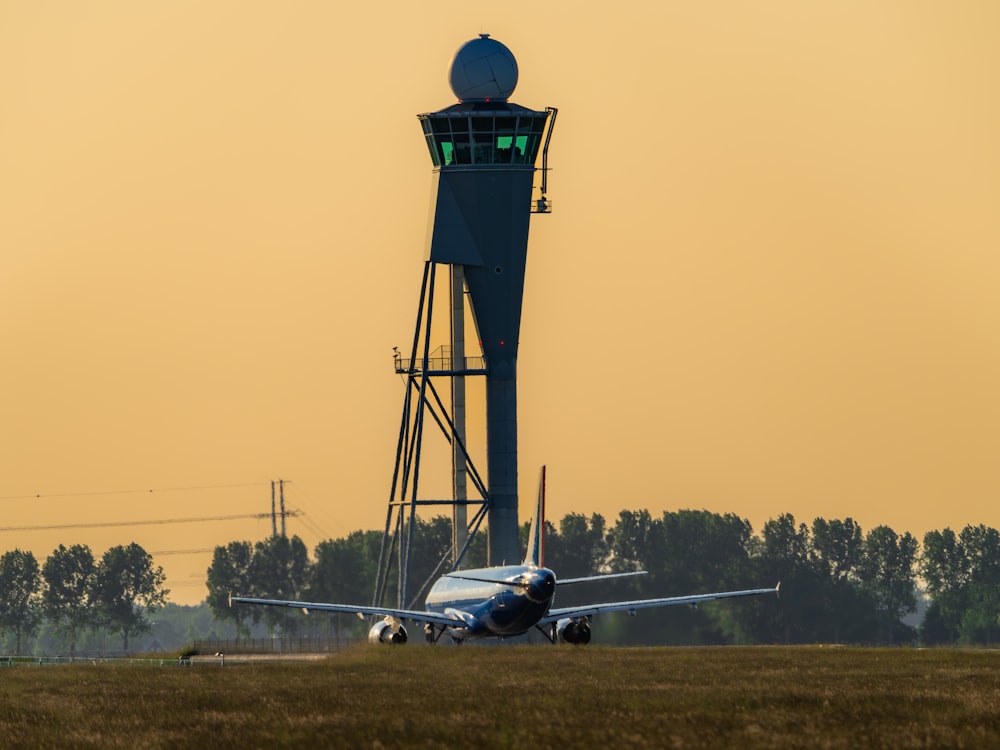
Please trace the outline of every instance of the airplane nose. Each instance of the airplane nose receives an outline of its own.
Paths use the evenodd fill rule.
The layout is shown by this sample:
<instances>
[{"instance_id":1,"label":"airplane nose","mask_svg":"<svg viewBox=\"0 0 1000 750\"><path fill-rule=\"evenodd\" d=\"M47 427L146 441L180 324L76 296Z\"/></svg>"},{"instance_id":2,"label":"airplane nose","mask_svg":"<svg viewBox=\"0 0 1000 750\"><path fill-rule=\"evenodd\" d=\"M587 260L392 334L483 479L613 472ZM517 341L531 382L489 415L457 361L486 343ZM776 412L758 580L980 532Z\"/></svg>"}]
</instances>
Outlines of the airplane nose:
<instances>
[{"instance_id":1,"label":"airplane nose","mask_svg":"<svg viewBox=\"0 0 1000 750\"><path fill-rule=\"evenodd\" d=\"M537 602L541 602L546 601L552 597L555 589L555 576L552 571L545 569L535 573L532 578L527 590L527 595L530 600Z\"/></svg>"}]
</instances>

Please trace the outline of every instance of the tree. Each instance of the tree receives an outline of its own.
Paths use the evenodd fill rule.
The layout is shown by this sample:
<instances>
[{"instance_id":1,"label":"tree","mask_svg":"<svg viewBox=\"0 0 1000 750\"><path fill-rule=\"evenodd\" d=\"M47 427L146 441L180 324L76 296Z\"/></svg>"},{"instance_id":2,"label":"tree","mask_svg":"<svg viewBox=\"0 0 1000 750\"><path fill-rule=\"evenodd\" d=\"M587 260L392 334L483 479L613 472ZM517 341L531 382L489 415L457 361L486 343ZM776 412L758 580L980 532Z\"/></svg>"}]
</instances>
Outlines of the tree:
<instances>
[{"instance_id":1,"label":"tree","mask_svg":"<svg viewBox=\"0 0 1000 750\"><path fill-rule=\"evenodd\" d=\"M623 511L599 548L604 554L612 571L647 570L649 575L595 585L592 590L593 598L618 599L642 598L672 594L706 593L747 587L755 578L750 568L750 551L752 547L752 528L748 521L733 514L719 514L701 510L665 511L660 518L653 519L647 511ZM729 639L754 640L747 634L745 613L740 619L733 615L731 606L710 604L697 608L670 608L655 616L622 626L613 636L623 643L723 643Z\"/></svg>"},{"instance_id":2,"label":"tree","mask_svg":"<svg viewBox=\"0 0 1000 750\"><path fill-rule=\"evenodd\" d=\"M23 639L32 637L37 631L41 621L40 595L41 579L38 563L32 553L16 549L7 552L0 556L0 632L13 634L16 642L15 653L21 653Z\"/></svg>"},{"instance_id":3,"label":"tree","mask_svg":"<svg viewBox=\"0 0 1000 750\"><path fill-rule=\"evenodd\" d=\"M647 510L633 511L623 510L606 536L608 551L607 564L608 572L617 573L643 570L647 569L647 552L655 542L658 522L654 521ZM627 600L643 598L645 594L643 586L646 575L590 584L576 588L573 592L567 591L566 603L577 603L588 594L595 600ZM613 614L602 620L601 628L602 638L609 643L636 643L648 642L656 636L650 632L654 621L645 617L641 623L625 623Z\"/></svg>"},{"instance_id":4,"label":"tree","mask_svg":"<svg viewBox=\"0 0 1000 750\"><path fill-rule=\"evenodd\" d=\"M90 596L97 609L100 623L111 632L122 634L124 652L128 653L130 637L150 631L151 627L146 615L162 607L169 589L164 588L165 577L161 566L153 566L153 557L135 542L125 546L115 546L106 551L96 569Z\"/></svg>"},{"instance_id":5,"label":"tree","mask_svg":"<svg viewBox=\"0 0 1000 750\"><path fill-rule=\"evenodd\" d=\"M946 528L942 531L929 531L924 536L922 553L919 560L919 572L925 583L930 603L921 626L921 637L924 642L931 644L954 643L958 641L962 617L967 607L970 564L963 544L951 528Z\"/></svg>"},{"instance_id":6,"label":"tree","mask_svg":"<svg viewBox=\"0 0 1000 750\"><path fill-rule=\"evenodd\" d=\"M739 608L737 616L747 639L757 642L800 643L815 640L814 629L818 618L816 593L817 575L810 554L811 547L809 529L805 524L797 524L792 514L782 514L778 518L767 521L762 530L761 538L754 544L753 557L756 582L781 582L782 596L776 600L748 602L748 606Z\"/></svg>"},{"instance_id":7,"label":"tree","mask_svg":"<svg viewBox=\"0 0 1000 750\"><path fill-rule=\"evenodd\" d=\"M225 546L217 546L213 553L213 558L207 572L208 603L215 618L222 621L230 621L235 625L240 636L247 637L249 630L246 620L253 617L253 605L235 604L230 606L229 597L234 594L246 595L253 590L251 568L253 549L249 541L234 541Z\"/></svg>"},{"instance_id":8,"label":"tree","mask_svg":"<svg viewBox=\"0 0 1000 750\"><path fill-rule=\"evenodd\" d=\"M648 510L634 511L622 510L614 527L609 533L608 540L610 555L609 565L612 572L627 572L645 569L646 554L649 548L649 540L654 524Z\"/></svg>"},{"instance_id":9,"label":"tree","mask_svg":"<svg viewBox=\"0 0 1000 750\"><path fill-rule=\"evenodd\" d=\"M878 617L873 597L861 587L858 581L858 569L864 553L864 537L861 527L851 518L830 520L815 518L812 527L810 556L815 577L814 586L810 601L815 610L813 640L839 642L867 642L877 639Z\"/></svg>"},{"instance_id":10,"label":"tree","mask_svg":"<svg viewBox=\"0 0 1000 750\"><path fill-rule=\"evenodd\" d=\"M981 524L976 526L969 525L964 528L960 536L960 542L968 562L968 582L986 585L1000 585L1000 532L993 528Z\"/></svg>"},{"instance_id":11,"label":"tree","mask_svg":"<svg viewBox=\"0 0 1000 750\"><path fill-rule=\"evenodd\" d=\"M660 520L660 533L657 546L649 550L647 563L652 576L661 578L661 585L672 592L685 593L720 591L752 583L746 574L752 528L748 521L733 514L718 514L703 510L684 509L674 512L664 512Z\"/></svg>"},{"instance_id":12,"label":"tree","mask_svg":"<svg viewBox=\"0 0 1000 750\"><path fill-rule=\"evenodd\" d=\"M1000 611L1000 586L974 583L969 586L966 602L967 605L962 617L959 630L959 642L963 644L994 644L1000 631L1000 622L998 618Z\"/></svg>"},{"instance_id":13,"label":"tree","mask_svg":"<svg viewBox=\"0 0 1000 750\"><path fill-rule=\"evenodd\" d=\"M277 536L256 542L250 566L250 577L254 597L287 600L301 600L309 580L310 568L307 549L299 536L287 537ZM295 631L297 621L287 609L274 607L257 607L253 609L254 622L261 618L272 634L280 627L285 632Z\"/></svg>"},{"instance_id":14,"label":"tree","mask_svg":"<svg viewBox=\"0 0 1000 750\"><path fill-rule=\"evenodd\" d=\"M375 586L382 531L358 531L351 532L347 537L324 540L315 547L315 560L311 568L307 597L311 601L357 604L370 604ZM366 626L363 621L353 617L345 618L337 616L338 628L346 620L349 624L349 629L361 634Z\"/></svg>"},{"instance_id":15,"label":"tree","mask_svg":"<svg viewBox=\"0 0 1000 750\"><path fill-rule=\"evenodd\" d=\"M68 548L61 544L47 559L42 569L42 574L45 584L42 600L44 614L60 635L69 645L70 653L74 654L78 637L82 631L93 627L96 623L94 608L91 603L90 596L96 565L91 549L85 545L74 545Z\"/></svg>"},{"instance_id":16,"label":"tree","mask_svg":"<svg viewBox=\"0 0 1000 750\"><path fill-rule=\"evenodd\" d=\"M907 532L900 536L886 525L873 528L865 538L864 552L858 571L859 579L862 585L873 597L882 622L882 638L889 643L895 643L898 637L909 635L908 628L901 623L902 617L916 610L916 597L915 566L917 550L917 540Z\"/></svg>"},{"instance_id":17,"label":"tree","mask_svg":"<svg viewBox=\"0 0 1000 750\"><path fill-rule=\"evenodd\" d=\"M966 526L960 536L960 541L969 562L967 607L961 622L959 637L961 643L992 643L1000 629L997 624L1000 613L1000 531L981 524L976 526Z\"/></svg>"},{"instance_id":18,"label":"tree","mask_svg":"<svg viewBox=\"0 0 1000 750\"><path fill-rule=\"evenodd\" d=\"M408 607L418 606L435 580L449 569L453 557L452 546L452 520L445 516L436 516L425 522L417 516L410 553L410 570L408 582L408 595L409 601L404 604Z\"/></svg>"},{"instance_id":19,"label":"tree","mask_svg":"<svg viewBox=\"0 0 1000 750\"><path fill-rule=\"evenodd\" d=\"M958 536L950 529L928 532L924 538L924 549L920 561L921 574L925 580L931 602L921 628L922 637L926 643L992 643L999 633L1000 597L1000 531L981 524L966 526Z\"/></svg>"},{"instance_id":20,"label":"tree","mask_svg":"<svg viewBox=\"0 0 1000 750\"><path fill-rule=\"evenodd\" d=\"M555 571L560 578L584 577L602 572L606 569L609 550L605 520L600 514L594 514L589 518L579 513L568 513L559 523L559 531L547 523L545 545L545 565Z\"/></svg>"},{"instance_id":21,"label":"tree","mask_svg":"<svg viewBox=\"0 0 1000 750\"><path fill-rule=\"evenodd\" d=\"M752 529L748 521L733 514L718 514L703 510L682 509L678 511L667 511L652 525L645 562L649 577L646 595L653 595L706 593L745 588L749 582L748 552ZM741 605L707 603L696 608L671 608L658 617L655 627L655 641L659 643L718 644L726 642L734 630L734 622L730 617Z\"/></svg>"},{"instance_id":22,"label":"tree","mask_svg":"<svg viewBox=\"0 0 1000 750\"><path fill-rule=\"evenodd\" d=\"M836 580L845 581L854 575L861 560L864 547L864 541L861 527L849 517L843 520L836 519L828 521L822 518L815 518L812 528L812 547L818 563L827 576Z\"/></svg>"}]
</instances>

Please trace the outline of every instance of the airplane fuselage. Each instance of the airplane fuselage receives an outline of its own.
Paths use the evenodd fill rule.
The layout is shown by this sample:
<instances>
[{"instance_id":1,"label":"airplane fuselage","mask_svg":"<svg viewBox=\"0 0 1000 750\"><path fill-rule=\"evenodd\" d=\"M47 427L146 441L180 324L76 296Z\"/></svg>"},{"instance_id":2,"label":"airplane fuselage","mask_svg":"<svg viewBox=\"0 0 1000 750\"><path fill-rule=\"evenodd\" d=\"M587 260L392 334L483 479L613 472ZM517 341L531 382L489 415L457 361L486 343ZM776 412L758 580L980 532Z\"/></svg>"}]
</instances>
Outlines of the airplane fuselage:
<instances>
[{"instance_id":1,"label":"airplane fuselage","mask_svg":"<svg viewBox=\"0 0 1000 750\"><path fill-rule=\"evenodd\" d=\"M553 601L556 587L556 576L550 569L532 566L519 565L465 570L441 577L426 596L427 611L458 617L465 627L450 630L452 635L463 638L478 637L508 637L523 634L539 622L547 613Z\"/></svg>"}]
</instances>

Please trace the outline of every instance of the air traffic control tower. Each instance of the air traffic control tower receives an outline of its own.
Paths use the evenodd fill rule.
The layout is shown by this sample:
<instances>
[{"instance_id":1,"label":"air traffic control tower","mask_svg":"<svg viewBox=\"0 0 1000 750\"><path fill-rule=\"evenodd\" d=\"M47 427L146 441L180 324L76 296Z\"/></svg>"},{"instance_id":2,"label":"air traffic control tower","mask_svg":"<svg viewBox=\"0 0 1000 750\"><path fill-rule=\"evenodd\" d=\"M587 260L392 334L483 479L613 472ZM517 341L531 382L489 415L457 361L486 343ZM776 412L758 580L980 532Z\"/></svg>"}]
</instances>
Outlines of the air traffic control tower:
<instances>
[{"instance_id":1,"label":"air traffic control tower","mask_svg":"<svg viewBox=\"0 0 1000 750\"><path fill-rule=\"evenodd\" d=\"M556 114L554 107L537 111L509 102L518 80L518 64L508 48L485 33L459 47L450 66L450 85L459 102L442 110L418 115L433 165L432 191L425 260L425 279L410 358L397 353L396 372L410 376L407 405L412 391L422 403L434 389L427 376L446 376L452 380L452 416L440 419L444 406L438 397L435 418L452 441L456 492L452 503L463 505L465 471L484 496L483 507L488 519L488 564L517 563L522 557L518 535L517 360L530 216L550 211L546 195L547 149ZM458 404L454 394L464 392L464 377L485 376L487 482L483 483L468 457L464 444L464 395ZM429 276L438 267L448 266L452 275L452 341L450 346L429 354L431 305L425 301ZM410 427L405 405L395 472L402 484L414 483L420 467L407 464L407 456L419 451L422 417L414 418ZM468 300L481 347L481 357L465 357L463 305ZM396 476L390 505L413 507L438 501L417 501L414 486L411 499L405 486L397 493ZM542 157L541 192L535 192L534 180L539 153ZM401 593L406 589L403 557L401 553ZM456 565L463 541L455 541ZM392 523L387 518L386 532L389 537Z\"/></svg>"},{"instance_id":2,"label":"air traffic control tower","mask_svg":"<svg viewBox=\"0 0 1000 750\"><path fill-rule=\"evenodd\" d=\"M484 34L460 47L450 68L450 85L459 103L440 111L419 115L435 170L427 261L463 266L470 304L485 358L486 384L489 564L514 563L522 558L518 536L517 368L517 358L530 217L535 164L545 131L549 111L534 111L509 102L518 80L517 60L504 45Z\"/></svg>"}]
</instances>

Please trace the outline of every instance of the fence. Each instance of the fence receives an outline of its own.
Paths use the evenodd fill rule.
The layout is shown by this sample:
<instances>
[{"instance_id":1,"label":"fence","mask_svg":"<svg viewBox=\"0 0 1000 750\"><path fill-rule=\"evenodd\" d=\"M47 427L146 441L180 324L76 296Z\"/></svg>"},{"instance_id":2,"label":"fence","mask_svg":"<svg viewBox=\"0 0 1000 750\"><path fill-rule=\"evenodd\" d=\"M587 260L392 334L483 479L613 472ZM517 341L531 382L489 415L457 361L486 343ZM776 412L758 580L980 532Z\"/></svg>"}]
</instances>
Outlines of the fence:
<instances>
[{"instance_id":1,"label":"fence","mask_svg":"<svg viewBox=\"0 0 1000 750\"><path fill-rule=\"evenodd\" d=\"M0 659L0 668L60 666L74 664L84 665L89 664L120 664L125 665L159 667L188 666L189 662L175 658L143 658L121 657L88 657L80 656L72 657L66 656L50 657L16 656L2 655Z\"/></svg>"},{"instance_id":2,"label":"fence","mask_svg":"<svg viewBox=\"0 0 1000 750\"><path fill-rule=\"evenodd\" d=\"M193 651L197 654L291 654L314 653L335 653L348 648L358 642L358 638L339 636L301 636L295 637L216 639L194 640Z\"/></svg>"}]
</instances>

